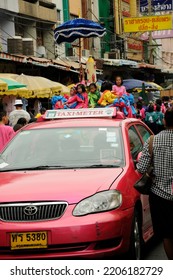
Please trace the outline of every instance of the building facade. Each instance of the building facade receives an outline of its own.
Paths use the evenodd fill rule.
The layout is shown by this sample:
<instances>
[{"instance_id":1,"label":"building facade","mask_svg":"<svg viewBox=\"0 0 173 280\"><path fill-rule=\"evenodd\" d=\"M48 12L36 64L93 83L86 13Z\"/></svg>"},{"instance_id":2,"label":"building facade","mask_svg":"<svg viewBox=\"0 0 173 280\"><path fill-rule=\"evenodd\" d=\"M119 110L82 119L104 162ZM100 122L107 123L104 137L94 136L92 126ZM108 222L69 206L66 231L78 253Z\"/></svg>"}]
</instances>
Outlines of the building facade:
<instances>
[{"instance_id":1,"label":"building facade","mask_svg":"<svg viewBox=\"0 0 173 280\"><path fill-rule=\"evenodd\" d=\"M1 37L1 41L2 51L11 53L12 54L21 54L39 57L55 58L55 46L53 38L53 27L57 20L57 10L55 5L52 0L5 0L0 2L0 15L2 19L0 25Z\"/></svg>"},{"instance_id":2,"label":"building facade","mask_svg":"<svg viewBox=\"0 0 173 280\"><path fill-rule=\"evenodd\" d=\"M126 17L144 16L141 12L139 0L0 0L0 51L15 54L20 54L42 58L54 59L59 58L77 59L79 55L79 42L77 40L71 44L64 43L57 45L54 40L54 36L53 32L54 28L65 21L81 17L89 19L99 23L107 28L107 34L102 38L91 38L82 40L82 56L85 57L92 55L97 59L101 58L106 59L123 59L141 62L149 62L148 47L149 40L146 33L124 33L123 20ZM166 31L158 31L152 33L152 42L153 46L152 50L153 62L161 67L169 70L173 68L173 53L172 49L173 39L173 33L171 29ZM162 12L157 12L157 14L167 12L171 13L171 11L166 11Z\"/></svg>"}]
</instances>

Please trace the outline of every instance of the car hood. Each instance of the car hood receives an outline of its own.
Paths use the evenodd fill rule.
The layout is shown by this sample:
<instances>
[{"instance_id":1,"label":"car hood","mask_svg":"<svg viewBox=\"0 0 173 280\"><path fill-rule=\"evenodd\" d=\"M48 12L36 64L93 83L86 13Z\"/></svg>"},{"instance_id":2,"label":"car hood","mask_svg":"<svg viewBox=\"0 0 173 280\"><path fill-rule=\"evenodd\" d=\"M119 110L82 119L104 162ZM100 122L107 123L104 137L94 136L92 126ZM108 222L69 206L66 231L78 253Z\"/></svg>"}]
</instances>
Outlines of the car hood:
<instances>
[{"instance_id":1,"label":"car hood","mask_svg":"<svg viewBox=\"0 0 173 280\"><path fill-rule=\"evenodd\" d=\"M6 202L43 201L49 201L62 200L72 204L78 202L82 199L91 195L99 191L105 190L109 189L114 180L122 173L123 169L121 168L103 168L98 169L78 169L74 170L70 169L64 170L55 170L33 171L21 171L5 172L0 174L0 202L2 203Z\"/></svg>"}]
</instances>

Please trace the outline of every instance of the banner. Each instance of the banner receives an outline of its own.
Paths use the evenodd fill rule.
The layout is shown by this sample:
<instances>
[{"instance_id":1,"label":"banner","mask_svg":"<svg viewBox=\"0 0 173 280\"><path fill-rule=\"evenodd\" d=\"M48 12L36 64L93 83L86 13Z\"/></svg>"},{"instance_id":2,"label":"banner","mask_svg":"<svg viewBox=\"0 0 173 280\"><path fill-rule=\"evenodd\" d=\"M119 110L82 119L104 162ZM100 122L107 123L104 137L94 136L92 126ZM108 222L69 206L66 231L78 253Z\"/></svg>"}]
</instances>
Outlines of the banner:
<instances>
[{"instance_id":1,"label":"banner","mask_svg":"<svg viewBox=\"0 0 173 280\"><path fill-rule=\"evenodd\" d=\"M164 15L162 16L151 16L141 17L129 18L125 18L123 19L124 23L124 32L128 33L135 32L142 32L160 30L167 30L172 29L172 15Z\"/></svg>"},{"instance_id":2,"label":"banner","mask_svg":"<svg viewBox=\"0 0 173 280\"><path fill-rule=\"evenodd\" d=\"M152 11L158 12L159 11L171 11L173 8L173 0L151 0L152 6ZM148 0L140 0L140 12L143 13L148 11Z\"/></svg>"}]
</instances>

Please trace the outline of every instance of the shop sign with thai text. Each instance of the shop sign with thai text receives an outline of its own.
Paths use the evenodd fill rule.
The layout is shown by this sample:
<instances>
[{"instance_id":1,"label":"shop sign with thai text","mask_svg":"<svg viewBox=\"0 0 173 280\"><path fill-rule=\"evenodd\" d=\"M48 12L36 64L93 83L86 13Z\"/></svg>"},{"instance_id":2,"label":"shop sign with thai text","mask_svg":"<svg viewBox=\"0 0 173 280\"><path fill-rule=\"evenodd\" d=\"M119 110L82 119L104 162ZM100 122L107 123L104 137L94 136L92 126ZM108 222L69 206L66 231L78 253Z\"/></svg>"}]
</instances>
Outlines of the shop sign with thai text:
<instances>
[{"instance_id":1,"label":"shop sign with thai text","mask_svg":"<svg viewBox=\"0 0 173 280\"><path fill-rule=\"evenodd\" d=\"M173 7L173 0L151 0L152 10L152 11L156 12L165 11L171 11ZM148 12L148 0L140 0L140 12L143 13Z\"/></svg>"},{"instance_id":2,"label":"shop sign with thai text","mask_svg":"<svg viewBox=\"0 0 173 280\"><path fill-rule=\"evenodd\" d=\"M123 23L124 21L124 32L128 33L135 32L143 32L159 30L167 30L172 29L172 15L168 14L167 15L153 16L140 17L130 18L124 18Z\"/></svg>"}]
</instances>

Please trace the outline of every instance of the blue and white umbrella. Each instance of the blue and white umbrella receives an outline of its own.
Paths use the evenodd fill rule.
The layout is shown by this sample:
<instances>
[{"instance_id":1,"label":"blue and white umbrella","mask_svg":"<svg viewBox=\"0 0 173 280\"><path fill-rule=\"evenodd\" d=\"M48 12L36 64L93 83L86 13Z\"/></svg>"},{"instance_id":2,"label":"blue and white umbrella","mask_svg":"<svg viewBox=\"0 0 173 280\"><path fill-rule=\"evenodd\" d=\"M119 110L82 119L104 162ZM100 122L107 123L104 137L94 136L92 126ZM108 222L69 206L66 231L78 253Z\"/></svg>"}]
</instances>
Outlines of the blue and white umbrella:
<instances>
[{"instance_id":1,"label":"blue and white umbrella","mask_svg":"<svg viewBox=\"0 0 173 280\"><path fill-rule=\"evenodd\" d=\"M54 31L54 37L57 44L62 44L60 43L66 42L71 43L77 39L82 38L99 37L103 37L106 33L106 29L99 24L93 21L87 19L81 18L76 18L78 19L71 20L64 23L57 27Z\"/></svg>"}]
</instances>

